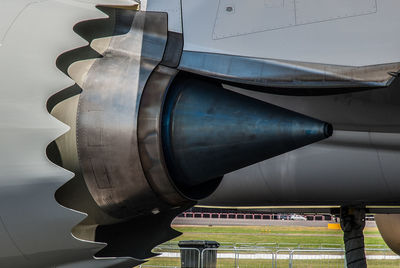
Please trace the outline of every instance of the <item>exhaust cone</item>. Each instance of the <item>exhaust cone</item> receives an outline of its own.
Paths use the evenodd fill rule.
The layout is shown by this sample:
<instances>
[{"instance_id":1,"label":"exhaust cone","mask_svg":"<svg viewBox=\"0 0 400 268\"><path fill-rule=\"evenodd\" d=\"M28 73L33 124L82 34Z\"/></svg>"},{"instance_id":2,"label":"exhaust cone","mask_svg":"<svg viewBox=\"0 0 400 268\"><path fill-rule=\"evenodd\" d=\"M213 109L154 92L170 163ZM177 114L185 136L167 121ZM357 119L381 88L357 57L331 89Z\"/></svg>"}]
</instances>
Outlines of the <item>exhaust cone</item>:
<instances>
[{"instance_id":1,"label":"exhaust cone","mask_svg":"<svg viewBox=\"0 0 400 268\"><path fill-rule=\"evenodd\" d=\"M218 84L192 79L177 80L171 87L168 94L163 112L162 131L164 155L171 176L178 186L189 188L200 185L228 173L264 160L324 139L332 135L332 125L286 109L273 105L224 89Z\"/></svg>"}]
</instances>

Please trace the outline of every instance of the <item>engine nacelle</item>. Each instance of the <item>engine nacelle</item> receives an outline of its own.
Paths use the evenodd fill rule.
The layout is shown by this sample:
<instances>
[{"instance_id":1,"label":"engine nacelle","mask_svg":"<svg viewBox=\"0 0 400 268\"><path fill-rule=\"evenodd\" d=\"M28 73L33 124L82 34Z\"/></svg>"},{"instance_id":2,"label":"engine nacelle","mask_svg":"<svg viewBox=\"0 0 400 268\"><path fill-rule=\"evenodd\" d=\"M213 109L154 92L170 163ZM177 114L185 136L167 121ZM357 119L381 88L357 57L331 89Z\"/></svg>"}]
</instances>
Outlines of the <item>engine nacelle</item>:
<instances>
[{"instance_id":1,"label":"engine nacelle","mask_svg":"<svg viewBox=\"0 0 400 268\"><path fill-rule=\"evenodd\" d=\"M225 174L241 168L325 138L333 133L330 125L288 110L224 89L219 84L186 77L175 77L177 72L170 68L159 66L149 79L143 92L136 118L132 102L126 101L134 98L134 94L130 94L126 90L116 91L104 87L108 92L97 90L89 93L83 92L79 98L75 97L66 100L55 107L52 114L74 128L57 142L63 165L78 174L82 174L92 197L100 208L108 215L121 219L139 215L153 213L173 207L185 205L206 197L214 191Z\"/></svg>"},{"instance_id":2,"label":"engine nacelle","mask_svg":"<svg viewBox=\"0 0 400 268\"><path fill-rule=\"evenodd\" d=\"M104 57L73 62L68 68L68 72L82 89L82 94L61 101L54 108L51 114L71 127L71 131L56 141L61 165L75 173L75 178L56 193L57 200L65 206L88 213L88 218L74 229L74 234L82 239L111 242L117 244L126 237L124 232L120 233L120 238L115 238L115 231L121 229L106 226L120 225L139 217L149 217L162 214L158 220L168 225L171 219L186 208L192 206L196 201L207 197L216 189L225 174L331 136L333 130L330 124L223 88L220 82L206 80L178 72L171 57L173 48L166 44L170 37L176 38L167 31L166 13L140 12L129 10L116 10L115 14L114 35L110 38L93 40L92 45ZM74 27L79 33L90 32L91 39L95 35L86 28L96 29L95 23L83 22ZM75 53L69 52L58 63L62 66L76 58ZM147 218L139 222L156 222ZM123 228L131 228L125 224Z\"/></svg>"},{"instance_id":3,"label":"engine nacelle","mask_svg":"<svg viewBox=\"0 0 400 268\"><path fill-rule=\"evenodd\" d=\"M378 228L383 238L386 243L395 253L400 255L400 214L378 214L376 215L375 216L375 220Z\"/></svg>"}]
</instances>

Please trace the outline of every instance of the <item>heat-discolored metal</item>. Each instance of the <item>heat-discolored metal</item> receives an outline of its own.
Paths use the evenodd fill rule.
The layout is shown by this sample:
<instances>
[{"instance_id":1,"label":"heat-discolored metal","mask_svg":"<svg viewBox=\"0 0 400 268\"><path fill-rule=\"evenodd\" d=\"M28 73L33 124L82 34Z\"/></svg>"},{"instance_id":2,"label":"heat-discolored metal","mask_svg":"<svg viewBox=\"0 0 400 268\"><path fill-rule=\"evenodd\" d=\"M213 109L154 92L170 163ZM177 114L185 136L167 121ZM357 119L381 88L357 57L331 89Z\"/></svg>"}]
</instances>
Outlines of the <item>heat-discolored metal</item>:
<instances>
[{"instance_id":1,"label":"heat-discolored metal","mask_svg":"<svg viewBox=\"0 0 400 268\"><path fill-rule=\"evenodd\" d=\"M172 205L176 205L191 202L180 194L169 175L164 159L164 155L162 145L162 114L167 91L170 85L178 72L177 70L159 65L155 70L146 84L146 88L142 96L140 107L138 123L138 139L140 156L145 175L151 186L165 201Z\"/></svg>"},{"instance_id":2,"label":"heat-discolored metal","mask_svg":"<svg viewBox=\"0 0 400 268\"><path fill-rule=\"evenodd\" d=\"M188 51L183 51L179 69L197 74L235 83L264 87L293 88L317 88L321 90L328 88L365 88L384 87L390 85L394 78L392 73L397 73L400 69L400 63L391 63L376 65L358 67L293 61L272 59L268 59L211 53Z\"/></svg>"},{"instance_id":3,"label":"heat-discolored metal","mask_svg":"<svg viewBox=\"0 0 400 268\"><path fill-rule=\"evenodd\" d=\"M163 137L166 159L173 178L183 187L192 187L205 183L233 171L324 139L332 135L332 125L289 110L224 89L220 84L192 78L185 78L176 81L169 91L163 116Z\"/></svg>"},{"instance_id":4,"label":"heat-discolored metal","mask_svg":"<svg viewBox=\"0 0 400 268\"><path fill-rule=\"evenodd\" d=\"M133 11L134 16L130 31L126 34L112 37L109 45L104 53L104 57L95 61L87 75L79 103L77 125L77 137L79 157L83 175L90 191L97 204L108 214L118 218L125 218L134 215L148 214L156 210L160 210L160 201L146 179L139 155L137 132L137 122L141 97L147 80L154 69L162 59L167 40L167 17L165 13Z\"/></svg>"}]
</instances>

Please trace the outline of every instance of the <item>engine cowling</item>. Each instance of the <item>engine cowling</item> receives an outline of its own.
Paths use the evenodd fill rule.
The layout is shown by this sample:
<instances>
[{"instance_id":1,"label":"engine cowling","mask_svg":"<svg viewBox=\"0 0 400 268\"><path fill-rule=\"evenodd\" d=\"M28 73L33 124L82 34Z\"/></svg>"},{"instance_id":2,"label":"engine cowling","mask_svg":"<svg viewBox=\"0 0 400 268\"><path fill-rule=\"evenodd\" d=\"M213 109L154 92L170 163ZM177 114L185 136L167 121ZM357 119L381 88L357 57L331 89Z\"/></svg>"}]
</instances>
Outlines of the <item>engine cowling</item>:
<instances>
[{"instance_id":1,"label":"engine cowling","mask_svg":"<svg viewBox=\"0 0 400 268\"><path fill-rule=\"evenodd\" d=\"M90 108L85 94L66 100L55 107L52 114L73 127L72 131L57 141L63 165L74 172L82 174L92 197L101 210L114 218L123 219L143 214L148 214L195 201L206 197L215 190L224 174L325 138L331 135L332 130L329 124L224 89L218 84L179 76L174 82L176 71L165 67L157 67L147 83L146 88L141 97L138 117L126 117L125 112L132 109L125 109L116 99L129 105L125 100L131 98L118 91L107 99L100 89L91 98L97 100L96 105L98 109Z\"/></svg>"},{"instance_id":2,"label":"engine cowling","mask_svg":"<svg viewBox=\"0 0 400 268\"><path fill-rule=\"evenodd\" d=\"M82 239L108 243L108 247L98 253L97 257L114 256L132 256L140 259L148 257L153 246L178 234L174 231L164 232L174 217L197 201L210 195L217 187L225 174L241 168L326 138L332 135L332 126L324 122L223 88L220 83L180 74L177 69L163 62L168 38L166 13L140 12L124 9L115 11L114 35L104 41L97 41L94 47L105 56L94 59L75 61L68 68L68 72L82 89L82 93L59 102L51 114L71 127L71 131L56 141L59 157L59 164L75 173L75 178L57 191L56 198L63 205L87 213L89 217L73 229L74 235ZM125 243L157 228L159 235L153 234L155 241L150 241L144 252L129 252ZM80 33L94 35L87 27L96 28L93 23L85 22L75 27ZM62 57L65 62L71 62L79 53L68 53ZM140 225L136 231L132 231L133 224Z\"/></svg>"},{"instance_id":3,"label":"engine cowling","mask_svg":"<svg viewBox=\"0 0 400 268\"><path fill-rule=\"evenodd\" d=\"M395 253L400 255L400 214L378 214L376 215L375 216L375 220L378 228L383 238L386 243Z\"/></svg>"}]
</instances>

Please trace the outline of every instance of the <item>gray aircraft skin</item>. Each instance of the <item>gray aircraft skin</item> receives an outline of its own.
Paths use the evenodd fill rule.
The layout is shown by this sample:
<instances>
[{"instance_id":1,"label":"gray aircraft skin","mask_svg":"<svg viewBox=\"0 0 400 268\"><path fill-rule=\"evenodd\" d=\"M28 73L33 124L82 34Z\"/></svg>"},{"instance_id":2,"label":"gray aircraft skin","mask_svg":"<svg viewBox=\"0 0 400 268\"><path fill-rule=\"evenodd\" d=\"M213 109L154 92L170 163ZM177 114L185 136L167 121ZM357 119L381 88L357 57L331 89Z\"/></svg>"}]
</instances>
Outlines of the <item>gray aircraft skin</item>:
<instances>
[{"instance_id":1,"label":"gray aircraft skin","mask_svg":"<svg viewBox=\"0 0 400 268\"><path fill-rule=\"evenodd\" d=\"M233 88L234 90L275 105L332 123L334 130L331 138L304 147L225 175L218 189L202 203L207 204L218 204L224 206L236 206L295 205L299 202L305 205L335 205L339 201L350 204L363 203L367 200L370 205L390 205L396 202L400 182L397 178L400 170L396 164L399 159L398 150L400 142L399 127L397 116L400 112L399 89L399 83L398 79L386 88L340 94L317 96L286 96L264 93L245 91ZM261 189L251 184L264 185Z\"/></svg>"},{"instance_id":2,"label":"gray aircraft skin","mask_svg":"<svg viewBox=\"0 0 400 268\"><path fill-rule=\"evenodd\" d=\"M242 1L230 0L151 0L136 2L129 0L2 0L0 4L0 203L0 267L133 267L156 255L150 250L180 234L169 226L174 217L194 205L280 209L297 209L335 212L341 206L345 217L356 211L375 213L378 226L386 243L400 255L400 180L400 54L399 19L400 2L396 0L267 0Z\"/></svg>"}]
</instances>

